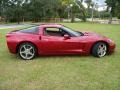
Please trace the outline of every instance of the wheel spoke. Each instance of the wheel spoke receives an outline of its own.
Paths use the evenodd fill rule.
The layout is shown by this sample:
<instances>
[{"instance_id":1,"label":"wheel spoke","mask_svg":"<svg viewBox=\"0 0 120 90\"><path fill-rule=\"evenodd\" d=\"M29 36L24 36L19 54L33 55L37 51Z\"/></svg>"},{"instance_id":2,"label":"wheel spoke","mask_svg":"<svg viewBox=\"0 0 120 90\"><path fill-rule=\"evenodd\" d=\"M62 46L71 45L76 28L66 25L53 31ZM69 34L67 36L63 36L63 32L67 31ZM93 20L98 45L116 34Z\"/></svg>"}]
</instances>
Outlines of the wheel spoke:
<instances>
[{"instance_id":1,"label":"wheel spoke","mask_svg":"<svg viewBox=\"0 0 120 90\"><path fill-rule=\"evenodd\" d=\"M30 47L29 50L32 50L33 48L34 47Z\"/></svg>"},{"instance_id":2,"label":"wheel spoke","mask_svg":"<svg viewBox=\"0 0 120 90\"><path fill-rule=\"evenodd\" d=\"M27 53L24 51L19 52L22 54L23 54Z\"/></svg>"},{"instance_id":3,"label":"wheel spoke","mask_svg":"<svg viewBox=\"0 0 120 90\"><path fill-rule=\"evenodd\" d=\"M22 58L27 59L32 59L30 58L34 57L35 53L33 46L29 45L25 45L21 46L20 50L20 54Z\"/></svg>"},{"instance_id":4,"label":"wheel spoke","mask_svg":"<svg viewBox=\"0 0 120 90\"><path fill-rule=\"evenodd\" d=\"M28 54L29 55L27 52L25 57L28 58Z\"/></svg>"},{"instance_id":5,"label":"wheel spoke","mask_svg":"<svg viewBox=\"0 0 120 90\"><path fill-rule=\"evenodd\" d=\"M106 47L104 45L103 50L107 51L106 50Z\"/></svg>"},{"instance_id":6,"label":"wheel spoke","mask_svg":"<svg viewBox=\"0 0 120 90\"><path fill-rule=\"evenodd\" d=\"M33 55L35 54L30 52L28 54L32 56Z\"/></svg>"},{"instance_id":7,"label":"wheel spoke","mask_svg":"<svg viewBox=\"0 0 120 90\"><path fill-rule=\"evenodd\" d=\"M23 47L25 51L27 49L25 45Z\"/></svg>"},{"instance_id":8,"label":"wheel spoke","mask_svg":"<svg viewBox=\"0 0 120 90\"><path fill-rule=\"evenodd\" d=\"M105 55L106 54L107 48L105 44L101 44L103 45L99 45L98 50L98 55L101 57Z\"/></svg>"},{"instance_id":9,"label":"wheel spoke","mask_svg":"<svg viewBox=\"0 0 120 90\"><path fill-rule=\"evenodd\" d=\"M100 49L103 48L103 45L100 45L99 47Z\"/></svg>"}]
</instances>

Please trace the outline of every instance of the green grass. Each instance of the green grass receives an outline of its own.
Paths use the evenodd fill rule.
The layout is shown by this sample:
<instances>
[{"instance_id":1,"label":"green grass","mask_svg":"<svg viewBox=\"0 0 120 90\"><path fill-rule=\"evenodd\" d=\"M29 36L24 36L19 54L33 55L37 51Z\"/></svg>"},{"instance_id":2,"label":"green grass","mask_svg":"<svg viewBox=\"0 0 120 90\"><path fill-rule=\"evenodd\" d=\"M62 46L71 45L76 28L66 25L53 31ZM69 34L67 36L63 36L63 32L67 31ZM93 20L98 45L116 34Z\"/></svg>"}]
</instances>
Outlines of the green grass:
<instances>
[{"instance_id":1,"label":"green grass","mask_svg":"<svg viewBox=\"0 0 120 90\"><path fill-rule=\"evenodd\" d=\"M116 52L112 55L101 58L97 58L90 56L65 56L61 57L57 56L53 57L40 57L36 58L33 60L29 61L25 61L21 60L18 56L10 54L8 51L6 44L5 35L7 32L11 31L10 29L4 30L0 30L0 90L120 90L120 25L109 25L99 24L79 23L72 23L74 24L68 23L61 23L76 30L97 32L98 33L109 37L115 41L117 45Z\"/></svg>"}]
</instances>

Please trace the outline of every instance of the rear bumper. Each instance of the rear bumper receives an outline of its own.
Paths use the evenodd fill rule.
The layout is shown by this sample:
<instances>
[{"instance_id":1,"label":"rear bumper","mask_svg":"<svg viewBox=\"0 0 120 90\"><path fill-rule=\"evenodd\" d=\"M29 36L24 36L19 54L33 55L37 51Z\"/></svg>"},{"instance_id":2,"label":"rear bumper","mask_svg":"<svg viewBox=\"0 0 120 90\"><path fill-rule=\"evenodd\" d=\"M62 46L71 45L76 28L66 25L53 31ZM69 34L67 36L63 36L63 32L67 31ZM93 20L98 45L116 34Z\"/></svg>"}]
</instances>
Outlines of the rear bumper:
<instances>
[{"instance_id":1,"label":"rear bumper","mask_svg":"<svg viewBox=\"0 0 120 90\"><path fill-rule=\"evenodd\" d=\"M17 43L15 39L16 38L11 38L6 36L7 47L8 47L10 53L16 54L16 51Z\"/></svg>"},{"instance_id":2,"label":"rear bumper","mask_svg":"<svg viewBox=\"0 0 120 90\"><path fill-rule=\"evenodd\" d=\"M7 45L10 53L16 54L16 44L11 42L7 42Z\"/></svg>"}]
</instances>

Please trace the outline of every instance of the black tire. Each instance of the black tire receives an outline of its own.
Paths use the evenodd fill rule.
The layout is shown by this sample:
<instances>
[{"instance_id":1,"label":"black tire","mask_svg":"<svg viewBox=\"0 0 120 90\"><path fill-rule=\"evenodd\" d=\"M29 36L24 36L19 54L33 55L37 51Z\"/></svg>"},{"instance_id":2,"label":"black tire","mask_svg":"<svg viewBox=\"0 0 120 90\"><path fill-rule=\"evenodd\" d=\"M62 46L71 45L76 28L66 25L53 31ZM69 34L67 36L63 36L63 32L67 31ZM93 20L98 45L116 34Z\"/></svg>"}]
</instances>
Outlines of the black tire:
<instances>
[{"instance_id":1,"label":"black tire","mask_svg":"<svg viewBox=\"0 0 120 90\"><path fill-rule=\"evenodd\" d=\"M99 42L95 44L92 49L92 55L96 57L100 57L98 58L103 57L107 54L107 49L108 49L107 45L103 42ZM104 50L103 56L102 53L100 56L100 52L99 54L100 51L99 48L101 48L99 47L103 45L103 46L107 48Z\"/></svg>"},{"instance_id":2,"label":"black tire","mask_svg":"<svg viewBox=\"0 0 120 90\"><path fill-rule=\"evenodd\" d=\"M31 60L35 58L37 54L37 49L32 43L26 42L21 44L20 44L18 48L18 55L24 60ZM24 51L23 49L24 52L28 53L30 52L31 54L32 52L31 58L29 54L29 57L26 57L25 59L24 54L26 53L23 54L21 54L21 51L23 47L24 47L27 46L26 49L28 47L28 46L32 48L31 51L29 48L29 52L27 52L26 51L27 50ZM25 55L28 56L27 54Z\"/></svg>"}]
</instances>

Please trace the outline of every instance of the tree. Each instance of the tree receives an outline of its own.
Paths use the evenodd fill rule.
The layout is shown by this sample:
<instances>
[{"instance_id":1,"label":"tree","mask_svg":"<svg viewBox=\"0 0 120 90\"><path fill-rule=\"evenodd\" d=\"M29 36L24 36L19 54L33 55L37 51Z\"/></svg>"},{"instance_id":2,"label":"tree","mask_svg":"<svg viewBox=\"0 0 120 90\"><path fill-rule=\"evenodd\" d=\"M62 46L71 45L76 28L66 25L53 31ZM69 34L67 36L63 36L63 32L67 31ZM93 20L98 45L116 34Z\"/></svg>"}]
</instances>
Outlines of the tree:
<instances>
[{"instance_id":1,"label":"tree","mask_svg":"<svg viewBox=\"0 0 120 90\"><path fill-rule=\"evenodd\" d=\"M119 19L120 12L120 8L119 10L120 6L120 0L107 0L105 1L107 5L107 10L110 11L110 20L109 22L110 24L112 20L112 16L113 17L117 16Z\"/></svg>"},{"instance_id":2,"label":"tree","mask_svg":"<svg viewBox=\"0 0 120 90\"><path fill-rule=\"evenodd\" d=\"M92 2L93 4L92 0L85 0L85 2L87 5L87 17L90 17L91 13L90 11L91 11L90 7L92 7Z\"/></svg>"},{"instance_id":3,"label":"tree","mask_svg":"<svg viewBox=\"0 0 120 90\"><path fill-rule=\"evenodd\" d=\"M120 5L118 5L116 11L116 13L119 20L120 18Z\"/></svg>"},{"instance_id":4,"label":"tree","mask_svg":"<svg viewBox=\"0 0 120 90\"><path fill-rule=\"evenodd\" d=\"M82 19L85 23L86 19L86 10L84 6L82 4L83 0L76 0L76 4L77 4L79 8L79 13L80 11L82 15Z\"/></svg>"},{"instance_id":5,"label":"tree","mask_svg":"<svg viewBox=\"0 0 120 90\"><path fill-rule=\"evenodd\" d=\"M81 0L0 0L0 16L4 17L6 21L14 22L18 22L19 25L20 21L29 20L31 20L37 22L41 20L43 18L54 18L58 17L62 18L66 17L65 11L68 6L70 6L71 3L72 5L72 7L70 7L71 17L72 18L71 21L74 22L74 19L76 15L76 13L77 13L81 14L85 19L85 13L84 13L85 11L84 6L82 4L83 0L79 1ZM83 20L85 20L84 18Z\"/></svg>"},{"instance_id":6,"label":"tree","mask_svg":"<svg viewBox=\"0 0 120 90\"><path fill-rule=\"evenodd\" d=\"M92 3L92 0L85 0L85 2L87 5L87 9L89 10Z\"/></svg>"},{"instance_id":7,"label":"tree","mask_svg":"<svg viewBox=\"0 0 120 90\"><path fill-rule=\"evenodd\" d=\"M120 0L117 0L117 3L116 14L119 20L120 18Z\"/></svg>"},{"instance_id":8,"label":"tree","mask_svg":"<svg viewBox=\"0 0 120 90\"><path fill-rule=\"evenodd\" d=\"M29 15L33 17L31 18L35 21L40 21L41 18L50 18L48 19L53 18L54 18L62 16L61 13L62 15L61 10L62 10L61 7L62 9L61 5L61 1L59 0L31 0L31 3L30 1L28 12L31 14Z\"/></svg>"},{"instance_id":9,"label":"tree","mask_svg":"<svg viewBox=\"0 0 120 90\"><path fill-rule=\"evenodd\" d=\"M9 0L0 0L0 16L6 18L6 15L5 14L7 6L8 6Z\"/></svg>"},{"instance_id":10,"label":"tree","mask_svg":"<svg viewBox=\"0 0 120 90\"><path fill-rule=\"evenodd\" d=\"M111 14L113 16L115 16L115 12L116 4L116 0L106 0L107 7L108 11L109 9Z\"/></svg>"},{"instance_id":11,"label":"tree","mask_svg":"<svg viewBox=\"0 0 120 90\"><path fill-rule=\"evenodd\" d=\"M19 25L19 21L20 22L23 15L24 15L22 6L25 0L3 0L1 4L2 4L2 17L4 17L7 23L7 21L17 21Z\"/></svg>"},{"instance_id":12,"label":"tree","mask_svg":"<svg viewBox=\"0 0 120 90\"><path fill-rule=\"evenodd\" d=\"M62 1L62 5L65 6L67 6L73 3L73 0L60 0Z\"/></svg>"}]
</instances>

